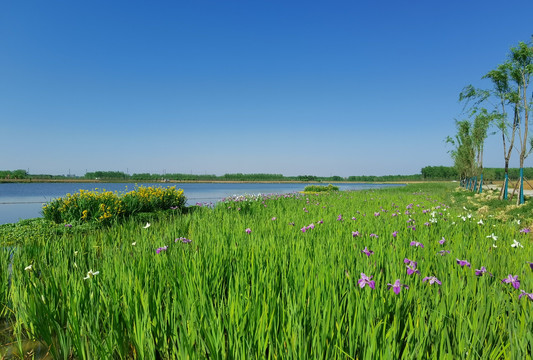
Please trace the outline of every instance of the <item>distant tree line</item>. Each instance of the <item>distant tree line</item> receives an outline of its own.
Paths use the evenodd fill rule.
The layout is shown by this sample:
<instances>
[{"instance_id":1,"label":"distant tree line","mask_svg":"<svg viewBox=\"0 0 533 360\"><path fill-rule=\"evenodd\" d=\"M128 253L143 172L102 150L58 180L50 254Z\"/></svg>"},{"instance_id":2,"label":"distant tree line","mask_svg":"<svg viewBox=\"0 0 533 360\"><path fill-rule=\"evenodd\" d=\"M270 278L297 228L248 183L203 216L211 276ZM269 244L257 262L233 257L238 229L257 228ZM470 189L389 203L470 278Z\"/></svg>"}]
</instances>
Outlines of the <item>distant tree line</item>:
<instances>
[{"instance_id":1,"label":"distant tree line","mask_svg":"<svg viewBox=\"0 0 533 360\"><path fill-rule=\"evenodd\" d=\"M71 177L63 175L36 174L30 174L25 170L20 169L16 170L0 170L0 179L12 179L16 180L29 179L66 179Z\"/></svg>"},{"instance_id":2,"label":"distant tree line","mask_svg":"<svg viewBox=\"0 0 533 360\"><path fill-rule=\"evenodd\" d=\"M250 174L236 173L230 173L219 176L212 174L206 174L200 175L196 174L174 173L161 174L153 173L135 173L131 175L120 171L100 171L88 172L81 178L88 180L113 181L228 181L291 181L314 182L383 182L406 181L440 181L459 180L460 176L455 166L427 166L422 168L420 174L404 175L393 175L377 176L369 175L342 177L337 175L322 177L311 175L285 176L281 174L255 173ZM25 170L0 170L0 179L71 179L79 179L80 177L62 175L30 174ZM485 179L489 181L500 180L505 172L505 168L484 168ZM509 179L519 179L519 168L508 168ZM524 176L533 180L533 168L524 168Z\"/></svg>"},{"instance_id":3,"label":"distant tree line","mask_svg":"<svg viewBox=\"0 0 533 360\"><path fill-rule=\"evenodd\" d=\"M458 180L460 177L457 167L435 166L428 166L421 169L421 176L423 180ZM504 178L505 170L504 168L483 168L484 179L488 181L499 181ZM520 177L520 168L508 168L508 175L510 180L518 180ZM533 168L529 167L523 169L525 178L533 179Z\"/></svg>"},{"instance_id":4,"label":"distant tree line","mask_svg":"<svg viewBox=\"0 0 533 360\"><path fill-rule=\"evenodd\" d=\"M346 179L351 182L377 182L400 181L418 181L422 180L422 175L418 174L412 175L396 175L374 176L370 175L356 176L350 176Z\"/></svg>"},{"instance_id":5,"label":"distant tree line","mask_svg":"<svg viewBox=\"0 0 533 360\"><path fill-rule=\"evenodd\" d=\"M0 170L0 178L7 179L24 179L26 178L28 174L26 170L16 170L12 171L6 170Z\"/></svg>"}]
</instances>

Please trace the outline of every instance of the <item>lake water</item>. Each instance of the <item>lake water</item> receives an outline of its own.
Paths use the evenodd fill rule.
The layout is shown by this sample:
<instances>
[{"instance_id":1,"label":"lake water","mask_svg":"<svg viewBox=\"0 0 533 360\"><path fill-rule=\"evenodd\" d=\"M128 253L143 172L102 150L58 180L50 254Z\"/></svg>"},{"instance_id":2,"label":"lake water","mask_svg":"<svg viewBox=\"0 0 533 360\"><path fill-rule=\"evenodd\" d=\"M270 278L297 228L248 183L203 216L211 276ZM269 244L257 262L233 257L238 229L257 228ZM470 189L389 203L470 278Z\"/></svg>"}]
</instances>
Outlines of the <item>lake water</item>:
<instances>
[{"instance_id":1,"label":"lake water","mask_svg":"<svg viewBox=\"0 0 533 360\"><path fill-rule=\"evenodd\" d=\"M95 189L121 192L133 190L136 185L131 183L0 183L0 224L13 223L23 219L40 217L43 204L55 198L62 197L68 193L77 193L80 189L89 190ZM226 197L233 195L258 194L281 194L302 191L307 184L292 183L182 183L138 183L139 186L175 186L184 190L188 205L193 205L199 202L203 203L216 202ZM399 186L395 184L334 184L342 190L353 190L374 189L386 187Z\"/></svg>"}]
</instances>

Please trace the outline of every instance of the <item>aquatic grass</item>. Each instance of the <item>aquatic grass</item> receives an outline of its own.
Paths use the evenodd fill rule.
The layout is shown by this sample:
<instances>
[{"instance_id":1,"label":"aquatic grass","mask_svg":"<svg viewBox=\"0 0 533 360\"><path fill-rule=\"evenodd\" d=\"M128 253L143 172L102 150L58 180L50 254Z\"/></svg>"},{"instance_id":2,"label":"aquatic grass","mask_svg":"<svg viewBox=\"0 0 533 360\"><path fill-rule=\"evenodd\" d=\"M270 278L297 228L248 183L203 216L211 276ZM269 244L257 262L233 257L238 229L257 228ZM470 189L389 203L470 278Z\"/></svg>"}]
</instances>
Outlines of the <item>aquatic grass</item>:
<instances>
[{"instance_id":1,"label":"aquatic grass","mask_svg":"<svg viewBox=\"0 0 533 360\"><path fill-rule=\"evenodd\" d=\"M317 197L293 194L286 196L262 195L246 201L229 199L213 208L200 207L186 214L150 221L150 227L144 228L147 222L132 218L108 228L97 229L89 233L76 232L76 226L45 241L18 248L13 260L12 290L7 301L18 327L15 333L44 342L57 358L298 358L525 358L531 351L530 331L532 302L520 297L521 291L501 282L508 274L519 275L521 289L532 292L531 244L519 230L524 227L485 217L483 228L477 216L464 220L457 217L465 215L463 208L449 208L430 226L422 225L432 217L427 210L441 211L450 187L417 185L401 189L323 194ZM362 273L373 276L374 289L357 285ZM405 258L415 261L420 274L407 275ZM387 288L397 280L410 288L397 294ZM485 266L494 276L475 276L475 270ZM442 283L430 285L422 278L436 276ZM456 259L467 259L472 267L458 266ZM512 239L519 239L524 248L511 248ZM499 248L492 248L493 239L486 237L494 232ZM409 245L413 241L423 242L424 248ZM449 256L439 256L438 251L450 250ZM300 229L311 224L315 227L303 233ZM370 256L361 253L366 248L375 252ZM90 270L99 274L84 280ZM415 231L407 227L413 222L418 225ZM193 239L190 243L175 240L180 238ZM353 238L352 231L358 231L361 235ZM23 270L31 263L32 272ZM345 221L337 221L340 213ZM391 216L398 209L402 214Z\"/></svg>"}]
</instances>

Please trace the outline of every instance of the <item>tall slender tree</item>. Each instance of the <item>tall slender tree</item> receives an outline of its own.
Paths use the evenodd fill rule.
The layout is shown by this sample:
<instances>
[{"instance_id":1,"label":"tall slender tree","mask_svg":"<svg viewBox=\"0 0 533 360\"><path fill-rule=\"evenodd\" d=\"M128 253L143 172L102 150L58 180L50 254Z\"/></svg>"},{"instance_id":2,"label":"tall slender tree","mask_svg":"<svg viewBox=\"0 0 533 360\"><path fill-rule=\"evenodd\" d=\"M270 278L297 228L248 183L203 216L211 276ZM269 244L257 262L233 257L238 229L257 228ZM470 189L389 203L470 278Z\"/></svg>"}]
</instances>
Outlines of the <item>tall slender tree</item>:
<instances>
[{"instance_id":1,"label":"tall slender tree","mask_svg":"<svg viewBox=\"0 0 533 360\"><path fill-rule=\"evenodd\" d=\"M471 139L475 154L475 158L476 162L474 167L475 171L475 176L479 175L480 179L479 186L479 192L482 192L483 174L483 162L484 144L488 134L488 129L492 122L500 116L496 111L489 112L486 108L478 106L481 104L488 101L491 97L492 93L488 90L474 88L472 85L467 85L459 95L459 100L465 103L465 110L469 104L471 104L469 117L474 119L473 126L471 126Z\"/></svg>"},{"instance_id":2,"label":"tall slender tree","mask_svg":"<svg viewBox=\"0 0 533 360\"><path fill-rule=\"evenodd\" d=\"M500 115L494 112L490 113L484 108L479 108L481 109L476 109L474 122L471 136L472 138L472 142L476 155L477 169L480 177L479 184L479 192L482 193L483 177L483 162L484 144L487 137L489 135L488 132L489 127L496 117L497 118Z\"/></svg>"},{"instance_id":3,"label":"tall slender tree","mask_svg":"<svg viewBox=\"0 0 533 360\"><path fill-rule=\"evenodd\" d=\"M528 131L530 107L531 100L527 99L531 96L528 92L528 88L533 71L533 45L520 42L517 47L512 48L509 56L511 67L510 72L511 78L516 85L520 106L519 111L514 114L518 114L518 119L515 119L518 123L520 146L520 191L517 202L519 204L524 203L523 188L523 173L524 161L531 151L531 146L528 152L527 147L531 142L528 138Z\"/></svg>"},{"instance_id":4,"label":"tall slender tree","mask_svg":"<svg viewBox=\"0 0 533 360\"><path fill-rule=\"evenodd\" d=\"M508 180L509 178L508 174L509 164L514 144L516 132L518 125L517 117L518 115L518 99L516 91L510 87L510 73L511 65L507 62L499 65L496 69L490 71L482 78L491 80L493 87L490 93L498 100L495 107L500 115L495 118L497 127L501 132L504 160L504 181L500 193L500 199L507 199ZM507 105L512 105L514 109L513 121L510 124L507 119ZM508 134L510 129L511 135Z\"/></svg>"}]
</instances>

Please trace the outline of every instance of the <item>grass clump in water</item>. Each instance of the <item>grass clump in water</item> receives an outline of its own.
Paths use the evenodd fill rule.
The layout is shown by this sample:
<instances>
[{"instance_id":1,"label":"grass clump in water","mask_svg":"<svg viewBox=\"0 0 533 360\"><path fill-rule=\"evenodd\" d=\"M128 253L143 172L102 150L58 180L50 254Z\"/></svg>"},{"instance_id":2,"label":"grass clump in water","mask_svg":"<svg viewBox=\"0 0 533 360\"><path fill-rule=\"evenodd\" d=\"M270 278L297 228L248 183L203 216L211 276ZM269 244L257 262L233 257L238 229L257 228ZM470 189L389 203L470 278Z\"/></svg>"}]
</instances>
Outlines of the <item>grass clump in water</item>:
<instances>
[{"instance_id":1,"label":"grass clump in water","mask_svg":"<svg viewBox=\"0 0 533 360\"><path fill-rule=\"evenodd\" d=\"M326 192L339 191L339 187L330 184L326 186L322 185L309 185L304 188L304 193L311 193Z\"/></svg>"}]
</instances>

